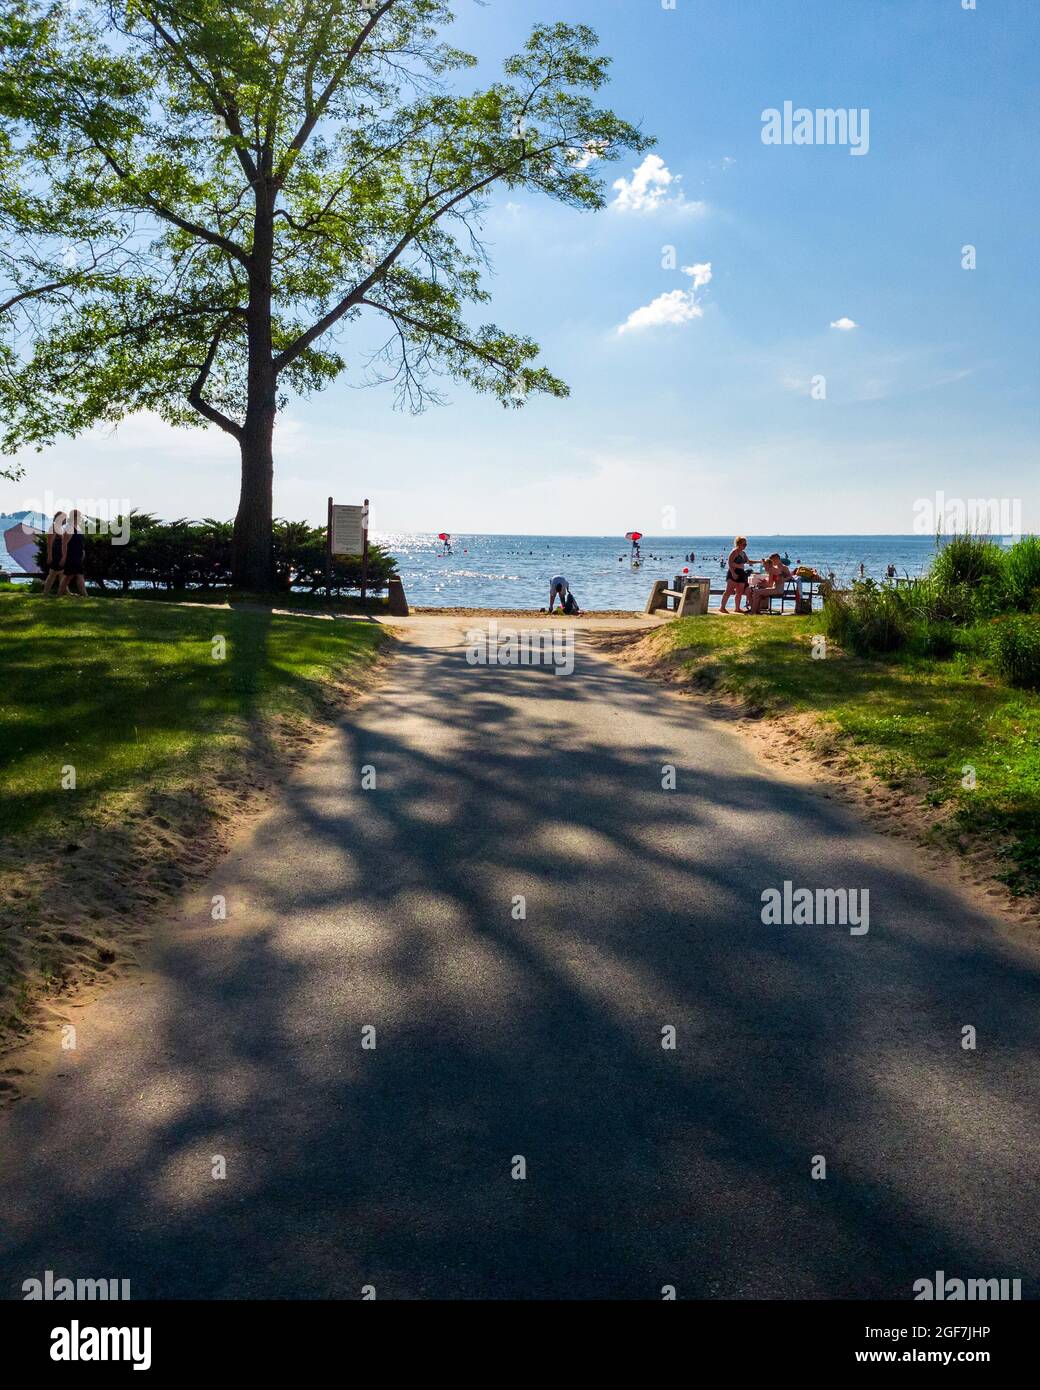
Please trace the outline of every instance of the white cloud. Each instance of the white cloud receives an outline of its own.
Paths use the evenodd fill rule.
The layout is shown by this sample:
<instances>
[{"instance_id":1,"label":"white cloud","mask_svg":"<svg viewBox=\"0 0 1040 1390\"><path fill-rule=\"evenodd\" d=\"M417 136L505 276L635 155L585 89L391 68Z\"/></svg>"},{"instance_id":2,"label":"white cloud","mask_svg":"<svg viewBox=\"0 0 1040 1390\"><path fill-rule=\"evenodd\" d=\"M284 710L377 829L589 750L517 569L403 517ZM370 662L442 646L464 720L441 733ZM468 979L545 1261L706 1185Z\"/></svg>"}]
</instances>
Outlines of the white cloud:
<instances>
[{"instance_id":1,"label":"white cloud","mask_svg":"<svg viewBox=\"0 0 1040 1390\"><path fill-rule=\"evenodd\" d=\"M617 331L619 335L628 332L669 325L678 325L703 317L703 309L698 301L696 292L711 282L712 276L712 263L699 263L682 268L682 272L692 278L693 284L689 290L677 289L660 295L649 304L632 312L624 324L620 325Z\"/></svg>"},{"instance_id":2,"label":"white cloud","mask_svg":"<svg viewBox=\"0 0 1040 1390\"><path fill-rule=\"evenodd\" d=\"M694 291L708 284L712 278L712 270L711 263L703 263L681 268L682 272L694 278L692 287Z\"/></svg>"},{"instance_id":3,"label":"white cloud","mask_svg":"<svg viewBox=\"0 0 1040 1390\"><path fill-rule=\"evenodd\" d=\"M659 296L649 304L632 312L626 321L617 330L618 334L666 325L678 325L703 316L703 308L695 301L692 291L677 289Z\"/></svg>"},{"instance_id":4,"label":"white cloud","mask_svg":"<svg viewBox=\"0 0 1040 1390\"><path fill-rule=\"evenodd\" d=\"M860 326L850 318L846 316L831 322L830 327L842 331L850 331Z\"/></svg>"},{"instance_id":5,"label":"white cloud","mask_svg":"<svg viewBox=\"0 0 1040 1390\"><path fill-rule=\"evenodd\" d=\"M687 201L680 186L681 176L673 174L657 154L649 154L633 173L631 179L619 178L613 184L616 196L611 206L618 211L640 214L651 214L661 210L680 211L687 214L701 214L707 209L705 203Z\"/></svg>"}]
</instances>

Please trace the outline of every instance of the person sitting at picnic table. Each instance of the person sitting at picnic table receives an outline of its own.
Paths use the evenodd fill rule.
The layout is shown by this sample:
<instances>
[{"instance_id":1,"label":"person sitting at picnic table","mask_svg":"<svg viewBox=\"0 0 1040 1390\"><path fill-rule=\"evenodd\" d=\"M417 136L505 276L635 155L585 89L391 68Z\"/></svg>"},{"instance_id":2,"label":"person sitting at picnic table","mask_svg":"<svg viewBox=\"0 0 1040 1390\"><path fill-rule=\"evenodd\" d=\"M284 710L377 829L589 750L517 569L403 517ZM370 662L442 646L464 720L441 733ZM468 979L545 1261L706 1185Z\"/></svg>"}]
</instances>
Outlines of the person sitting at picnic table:
<instances>
[{"instance_id":1,"label":"person sitting at picnic table","mask_svg":"<svg viewBox=\"0 0 1040 1390\"><path fill-rule=\"evenodd\" d=\"M765 583L753 587L750 594L751 612L756 615L761 612L762 604L772 597L782 595L787 581L793 577L791 569L783 561L777 551L766 559L764 574L755 578L765 579Z\"/></svg>"},{"instance_id":2,"label":"person sitting at picnic table","mask_svg":"<svg viewBox=\"0 0 1040 1390\"><path fill-rule=\"evenodd\" d=\"M772 581L770 575L764 571L757 573L752 573L748 581L748 589L751 596L755 592L770 585ZM749 603L754 601L749 598Z\"/></svg>"}]
</instances>

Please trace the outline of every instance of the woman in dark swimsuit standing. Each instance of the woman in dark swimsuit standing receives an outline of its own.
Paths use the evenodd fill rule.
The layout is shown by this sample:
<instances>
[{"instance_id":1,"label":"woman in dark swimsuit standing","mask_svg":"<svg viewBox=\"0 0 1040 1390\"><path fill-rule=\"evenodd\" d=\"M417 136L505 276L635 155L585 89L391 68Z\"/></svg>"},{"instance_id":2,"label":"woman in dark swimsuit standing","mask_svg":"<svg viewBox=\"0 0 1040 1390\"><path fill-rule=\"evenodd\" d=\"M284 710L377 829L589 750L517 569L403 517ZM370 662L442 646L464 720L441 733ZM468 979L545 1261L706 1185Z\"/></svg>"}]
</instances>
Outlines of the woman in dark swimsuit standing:
<instances>
[{"instance_id":1,"label":"woman in dark swimsuit standing","mask_svg":"<svg viewBox=\"0 0 1040 1390\"><path fill-rule=\"evenodd\" d=\"M721 601L720 613L728 612L726 605L731 594L735 595L735 611L740 612L742 599L745 595L749 571L748 570L749 561L746 552L747 538L737 536L734 541L734 546L729 554L727 562L727 577L726 588Z\"/></svg>"},{"instance_id":2,"label":"woman in dark swimsuit standing","mask_svg":"<svg viewBox=\"0 0 1040 1390\"><path fill-rule=\"evenodd\" d=\"M43 587L43 593L47 594L60 583L63 571L63 557L66 516L64 512L59 512L54 515L51 530L47 533L46 550L47 573Z\"/></svg>"},{"instance_id":3,"label":"woman in dark swimsuit standing","mask_svg":"<svg viewBox=\"0 0 1040 1390\"><path fill-rule=\"evenodd\" d=\"M73 592L86 597L84 574L85 560L85 536L81 529L81 514L77 511L73 511L69 518L71 530L66 533L64 554L63 575L58 596L66 595L72 585Z\"/></svg>"}]
</instances>

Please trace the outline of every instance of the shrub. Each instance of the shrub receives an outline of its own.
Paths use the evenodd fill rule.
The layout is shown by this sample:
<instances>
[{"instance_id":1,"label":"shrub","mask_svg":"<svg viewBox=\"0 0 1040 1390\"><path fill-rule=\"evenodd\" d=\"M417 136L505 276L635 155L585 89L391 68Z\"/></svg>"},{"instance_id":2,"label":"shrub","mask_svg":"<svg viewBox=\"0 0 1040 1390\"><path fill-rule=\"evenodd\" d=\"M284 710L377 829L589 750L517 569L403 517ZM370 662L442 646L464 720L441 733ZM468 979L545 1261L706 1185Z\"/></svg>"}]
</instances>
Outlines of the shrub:
<instances>
[{"instance_id":1,"label":"shrub","mask_svg":"<svg viewBox=\"0 0 1040 1390\"><path fill-rule=\"evenodd\" d=\"M848 593L832 592L825 601L823 612L824 631L840 645L862 656L893 652L905 646L910 634L911 624L904 599L895 588L877 585L873 580L858 581Z\"/></svg>"},{"instance_id":2,"label":"shrub","mask_svg":"<svg viewBox=\"0 0 1040 1390\"><path fill-rule=\"evenodd\" d=\"M992 648L994 660L1000 674L1009 684L1040 691L1040 615L1009 615L994 621L992 629Z\"/></svg>"},{"instance_id":3,"label":"shrub","mask_svg":"<svg viewBox=\"0 0 1040 1390\"><path fill-rule=\"evenodd\" d=\"M942 584L931 574L899 587L897 591L908 612L914 621L942 623L950 623L958 627L965 627L994 616L1007 608L1003 584L989 577L974 583L963 581Z\"/></svg>"},{"instance_id":4,"label":"shrub","mask_svg":"<svg viewBox=\"0 0 1040 1390\"><path fill-rule=\"evenodd\" d=\"M285 591L324 592L326 587L326 534L324 528L313 528L304 523L275 522L274 557L277 584ZM332 565L330 589L333 596L361 590L362 556L334 558ZM390 577L396 575L396 561L384 547L370 543L368 557L367 588L373 592L384 590Z\"/></svg>"},{"instance_id":5,"label":"shrub","mask_svg":"<svg viewBox=\"0 0 1040 1390\"><path fill-rule=\"evenodd\" d=\"M231 584L232 523L207 518L201 522L180 519L165 523L150 515L133 512L126 519L128 526L126 544L113 544L113 537L87 522L86 580L104 589L113 585L128 591L135 582L163 590L226 588ZM326 555L325 530L303 523L276 522L273 531L273 553L276 583L285 592L302 590L313 593L326 587ZM362 557L336 557L331 568L331 593L336 596L360 589ZM396 561L383 546L370 543L368 561L368 589L374 593L386 589L389 577L396 575ZM42 568L45 555L45 539L41 537L37 548Z\"/></svg>"},{"instance_id":6,"label":"shrub","mask_svg":"<svg viewBox=\"0 0 1040 1390\"><path fill-rule=\"evenodd\" d=\"M912 638L912 646L922 656L937 659L946 659L952 656L957 646L957 627L948 620L927 618L914 624Z\"/></svg>"},{"instance_id":7,"label":"shrub","mask_svg":"<svg viewBox=\"0 0 1040 1390\"><path fill-rule=\"evenodd\" d=\"M1033 612L1040 611L1040 537L1021 538L1005 555L1005 572L1008 597L1016 607Z\"/></svg>"},{"instance_id":8,"label":"shrub","mask_svg":"<svg viewBox=\"0 0 1040 1390\"><path fill-rule=\"evenodd\" d=\"M134 582L148 584L157 589L208 588L229 583L231 524L212 521L193 523L183 519L164 523L151 514L132 512L113 529L125 532L125 543L116 544L113 536L88 520L84 527L87 535L86 578L103 589L114 586L128 591ZM41 538L39 546L41 561L44 554L45 541Z\"/></svg>"},{"instance_id":9,"label":"shrub","mask_svg":"<svg viewBox=\"0 0 1040 1390\"><path fill-rule=\"evenodd\" d=\"M1005 582L1006 553L999 544L986 538L970 534L953 535L938 552L931 568L930 576L940 589L946 591L965 585L974 587L988 582L1003 586Z\"/></svg>"}]
</instances>

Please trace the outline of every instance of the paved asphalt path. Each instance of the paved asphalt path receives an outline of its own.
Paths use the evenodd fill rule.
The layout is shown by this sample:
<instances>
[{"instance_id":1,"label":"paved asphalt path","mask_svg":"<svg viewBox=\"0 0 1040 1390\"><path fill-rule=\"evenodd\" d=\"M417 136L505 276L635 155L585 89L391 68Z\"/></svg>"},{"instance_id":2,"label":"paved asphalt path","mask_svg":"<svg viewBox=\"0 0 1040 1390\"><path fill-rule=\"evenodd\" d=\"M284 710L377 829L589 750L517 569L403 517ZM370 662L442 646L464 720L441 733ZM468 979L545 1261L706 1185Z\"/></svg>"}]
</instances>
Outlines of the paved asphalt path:
<instances>
[{"instance_id":1,"label":"paved asphalt path","mask_svg":"<svg viewBox=\"0 0 1040 1390\"><path fill-rule=\"evenodd\" d=\"M658 1298L667 1283L682 1297L910 1297L914 1280L933 1275L1022 1278L1025 1298L1040 1293L1038 1058L1040 957L915 867L912 851L867 829L849 810L771 774L725 726L579 646L575 674L468 666L459 621L413 621L386 685L355 712L224 863L198 903L164 931L147 967L72 1015L80 1035L34 1096L17 1104L0 1123L0 1293L15 1298L30 1275L130 1278L132 1297L357 1297L371 1284L380 1298ZM839 926L763 926L761 892L786 880L800 886L869 889L869 933L855 937ZM227 897L228 922L211 920L211 895ZM961 1048L963 1026L977 1028L977 1050ZM677 789L662 790L663 766L676 767ZM826 1180L811 1178L815 1155L826 1159ZM514 896L526 897L526 920L513 919ZM363 767L375 768L377 787L362 790Z\"/></svg>"}]
</instances>

